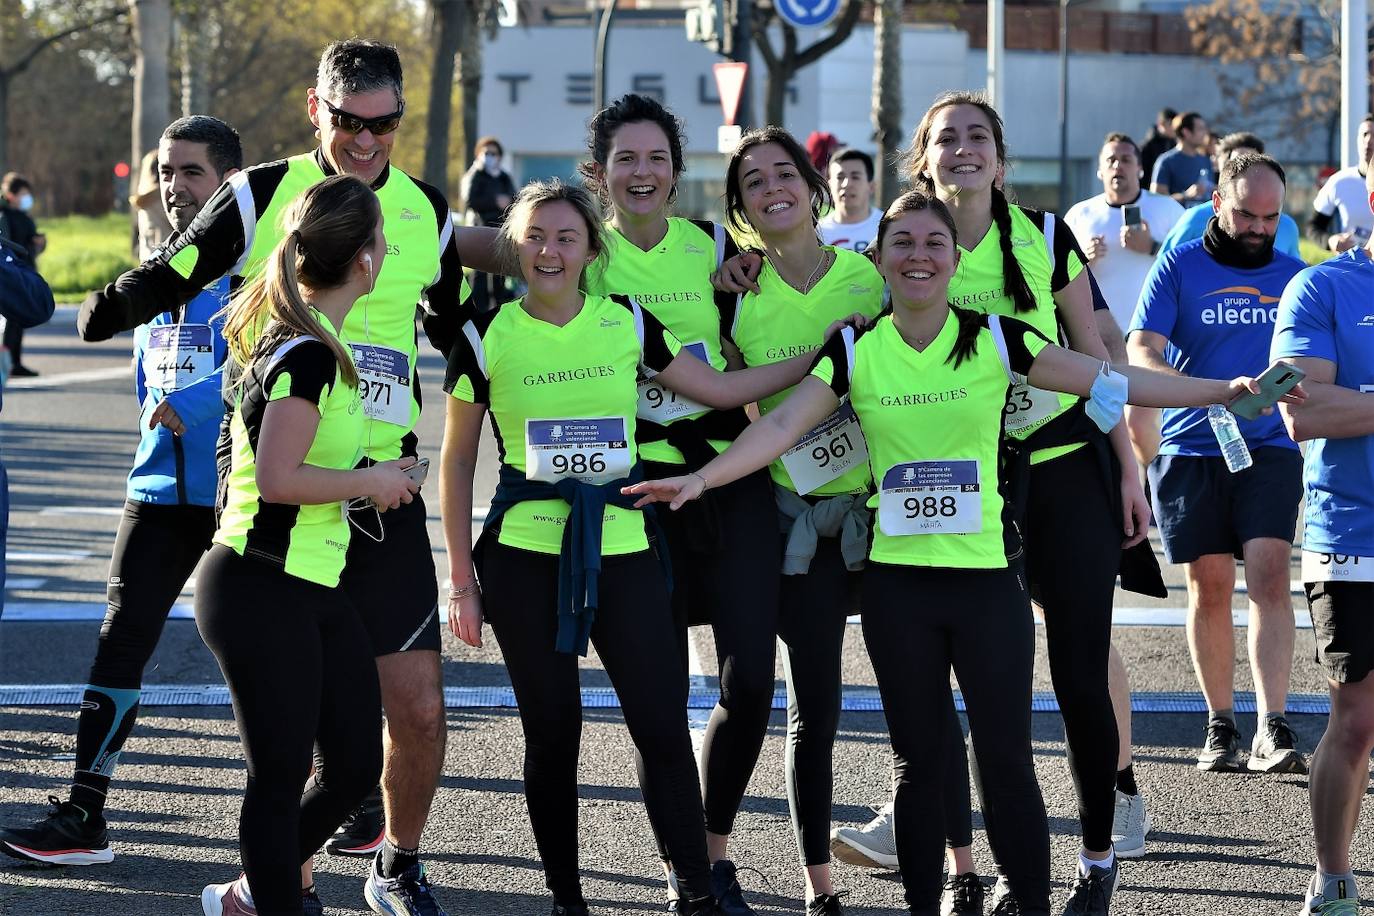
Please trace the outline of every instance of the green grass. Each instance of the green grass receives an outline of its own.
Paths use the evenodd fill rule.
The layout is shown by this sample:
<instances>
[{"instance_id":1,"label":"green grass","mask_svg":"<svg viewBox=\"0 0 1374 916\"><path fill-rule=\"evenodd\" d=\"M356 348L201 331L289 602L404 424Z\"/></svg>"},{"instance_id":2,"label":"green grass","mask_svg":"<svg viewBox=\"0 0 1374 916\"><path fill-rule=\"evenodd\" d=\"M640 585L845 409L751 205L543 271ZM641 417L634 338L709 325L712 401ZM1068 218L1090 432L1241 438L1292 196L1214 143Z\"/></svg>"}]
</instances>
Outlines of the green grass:
<instances>
[{"instance_id":1,"label":"green grass","mask_svg":"<svg viewBox=\"0 0 1374 916\"><path fill-rule=\"evenodd\" d=\"M1303 237L1299 242L1301 259L1309 265L1314 265L1322 262L1333 256L1332 252Z\"/></svg>"},{"instance_id":2,"label":"green grass","mask_svg":"<svg viewBox=\"0 0 1374 916\"><path fill-rule=\"evenodd\" d=\"M102 287L135 265L131 250L131 219L128 214L112 213L98 217L72 216L39 220L39 228L48 238L47 250L38 259L40 272L48 282L58 301L78 301L91 291Z\"/></svg>"}]
</instances>

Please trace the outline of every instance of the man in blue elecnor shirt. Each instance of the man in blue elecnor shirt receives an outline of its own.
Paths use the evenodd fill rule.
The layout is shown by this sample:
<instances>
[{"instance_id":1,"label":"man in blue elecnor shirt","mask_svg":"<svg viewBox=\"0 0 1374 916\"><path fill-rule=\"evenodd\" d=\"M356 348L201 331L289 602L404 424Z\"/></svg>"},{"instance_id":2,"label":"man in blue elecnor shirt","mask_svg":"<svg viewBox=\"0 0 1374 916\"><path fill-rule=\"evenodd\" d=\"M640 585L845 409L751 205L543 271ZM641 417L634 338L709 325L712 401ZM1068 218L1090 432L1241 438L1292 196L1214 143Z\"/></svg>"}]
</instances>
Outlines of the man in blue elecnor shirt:
<instances>
[{"instance_id":1,"label":"man in blue elecnor shirt","mask_svg":"<svg viewBox=\"0 0 1374 916\"><path fill-rule=\"evenodd\" d=\"M1162 256L1183 243L1202 238L1209 222L1216 212L1214 203L1209 199L1185 211L1184 215L1176 222L1162 243L1158 255ZM1264 153L1265 147L1262 141L1252 133L1238 132L1227 135L1218 142L1215 157L1218 174L1229 159L1243 152ZM1274 245L1275 250L1300 259L1299 229L1295 220L1286 214L1280 214Z\"/></svg>"},{"instance_id":2,"label":"man in blue elecnor shirt","mask_svg":"<svg viewBox=\"0 0 1374 916\"><path fill-rule=\"evenodd\" d=\"M31 827L0 831L0 850L13 856L53 864L94 864L113 860L102 809L120 751L135 722L144 667L154 650L172 606L211 541L215 528L216 473L214 455L223 409L220 372L227 353L220 316L229 290L227 277L193 298L178 313L164 313L135 330L136 392L140 402L140 440L128 480L126 505L115 540L107 588L108 607L78 718L74 780L68 799ZM161 192L165 210L176 231L184 231L223 180L242 168L242 152L238 134L228 125L211 117L193 116L173 122L163 133L158 150Z\"/></svg>"},{"instance_id":3,"label":"man in blue elecnor shirt","mask_svg":"<svg viewBox=\"0 0 1374 916\"><path fill-rule=\"evenodd\" d=\"M1305 370L1306 402L1281 408L1292 438L1308 442L1304 475L1306 501L1302 575L1313 623L1317 660L1327 675L1331 706L1327 729L1312 759L1310 789L1317 872L1307 890L1304 916L1357 914L1359 899L1350 860L1352 834L1368 784L1368 760L1374 745L1374 678L1367 676L1374 666L1374 393L1374 241L1298 273L1283 292L1270 353ZM1366 167L1366 204L1374 209L1374 184Z\"/></svg>"},{"instance_id":4,"label":"man in blue elecnor shirt","mask_svg":"<svg viewBox=\"0 0 1374 916\"><path fill-rule=\"evenodd\" d=\"M1306 766L1285 716L1295 634L1288 566L1301 494L1301 456L1278 415L1237 421L1253 457L1252 467L1230 474L1204 409L1164 409L1159 454L1148 467L1156 515L1167 560L1184 565L1189 595L1188 639L1195 670L1210 711L1206 739L1197 763L1199 770L1221 771L1242 769L1239 734L1233 712L1234 643L1231 612L1236 558L1243 558L1250 605L1250 659L1256 685L1259 724L1245 769L1260 772L1306 772ZM1259 376L1269 364L1269 346L1281 293L1304 263L1273 249L1285 188L1284 170L1272 157L1246 152L1230 158L1212 198L1217 212L1202 239L1184 244L1155 262L1127 333L1130 362L1161 371L1207 377Z\"/></svg>"}]
</instances>

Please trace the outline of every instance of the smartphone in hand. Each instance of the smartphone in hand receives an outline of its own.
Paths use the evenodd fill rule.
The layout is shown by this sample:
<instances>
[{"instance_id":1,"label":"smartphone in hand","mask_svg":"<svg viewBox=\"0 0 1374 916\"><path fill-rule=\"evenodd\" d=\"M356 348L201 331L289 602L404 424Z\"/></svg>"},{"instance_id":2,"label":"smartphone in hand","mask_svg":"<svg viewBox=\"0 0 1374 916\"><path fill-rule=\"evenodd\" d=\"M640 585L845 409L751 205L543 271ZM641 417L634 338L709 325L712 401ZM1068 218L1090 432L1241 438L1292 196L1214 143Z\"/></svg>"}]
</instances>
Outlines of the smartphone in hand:
<instances>
[{"instance_id":1,"label":"smartphone in hand","mask_svg":"<svg viewBox=\"0 0 1374 916\"><path fill-rule=\"evenodd\" d=\"M1261 390L1259 394L1247 393L1240 396L1228 407L1232 413L1248 420L1254 420L1259 416L1262 410L1273 405L1305 378L1305 373L1295 366L1280 362L1275 362L1258 379Z\"/></svg>"}]
</instances>

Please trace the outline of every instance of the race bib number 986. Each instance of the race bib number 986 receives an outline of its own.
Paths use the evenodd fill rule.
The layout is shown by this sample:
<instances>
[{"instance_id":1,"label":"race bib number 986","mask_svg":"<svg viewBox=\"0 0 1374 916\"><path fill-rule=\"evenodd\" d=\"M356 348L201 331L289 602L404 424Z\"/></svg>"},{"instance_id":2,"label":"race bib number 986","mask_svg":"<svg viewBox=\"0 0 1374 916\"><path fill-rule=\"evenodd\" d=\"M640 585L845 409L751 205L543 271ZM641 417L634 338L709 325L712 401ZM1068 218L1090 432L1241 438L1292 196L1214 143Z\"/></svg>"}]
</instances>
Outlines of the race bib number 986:
<instances>
[{"instance_id":1,"label":"race bib number 986","mask_svg":"<svg viewBox=\"0 0 1374 916\"><path fill-rule=\"evenodd\" d=\"M526 420L526 479L553 483L569 478L596 485L626 477L632 465L625 429L625 420L621 417L545 420Z\"/></svg>"}]
</instances>

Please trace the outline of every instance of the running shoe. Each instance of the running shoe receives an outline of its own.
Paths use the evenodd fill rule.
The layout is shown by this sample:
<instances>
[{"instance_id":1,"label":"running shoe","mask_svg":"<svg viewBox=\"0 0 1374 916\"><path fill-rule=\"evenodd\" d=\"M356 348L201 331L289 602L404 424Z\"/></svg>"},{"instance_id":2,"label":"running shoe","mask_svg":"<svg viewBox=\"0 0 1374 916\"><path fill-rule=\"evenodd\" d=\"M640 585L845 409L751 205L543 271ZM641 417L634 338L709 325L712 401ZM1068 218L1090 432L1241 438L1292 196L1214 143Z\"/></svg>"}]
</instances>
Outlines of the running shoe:
<instances>
[{"instance_id":1,"label":"running shoe","mask_svg":"<svg viewBox=\"0 0 1374 916\"><path fill-rule=\"evenodd\" d=\"M49 796L48 801L54 807L46 816L29 827L0 830L0 850L13 857L53 865L91 865L111 862L114 857L108 841L105 821L102 815L89 816L85 810L69 802L60 801L56 796Z\"/></svg>"},{"instance_id":2,"label":"running shoe","mask_svg":"<svg viewBox=\"0 0 1374 916\"><path fill-rule=\"evenodd\" d=\"M1352 898L1345 896L1346 888L1343 882L1338 882L1341 896L1334 898L1327 898L1323 892L1315 892L1311 886L1317 882L1314 878L1305 896L1305 904L1299 916L1359 916L1359 900L1357 892ZM1356 890L1351 886L1350 891Z\"/></svg>"},{"instance_id":3,"label":"running shoe","mask_svg":"<svg viewBox=\"0 0 1374 916\"><path fill-rule=\"evenodd\" d=\"M587 904L577 904L565 905L554 903L550 916L589 916L589 910Z\"/></svg>"},{"instance_id":4,"label":"running shoe","mask_svg":"<svg viewBox=\"0 0 1374 916\"><path fill-rule=\"evenodd\" d=\"M385 838L384 810L379 788L374 788L361 805L348 816L335 833L324 845L330 855L359 857L370 856L380 848Z\"/></svg>"},{"instance_id":5,"label":"running shoe","mask_svg":"<svg viewBox=\"0 0 1374 916\"><path fill-rule=\"evenodd\" d=\"M1007 894L997 901L991 913L991 916L1022 916L1022 910L1018 901L1014 896Z\"/></svg>"},{"instance_id":6,"label":"running shoe","mask_svg":"<svg viewBox=\"0 0 1374 916\"><path fill-rule=\"evenodd\" d=\"M838 894L819 894L807 904L806 916L843 916L843 912Z\"/></svg>"},{"instance_id":7,"label":"running shoe","mask_svg":"<svg viewBox=\"0 0 1374 916\"><path fill-rule=\"evenodd\" d=\"M1140 858L1146 854L1146 837L1151 828L1151 824L1143 795L1130 796L1117 789L1116 793L1112 832L1111 836L1116 856L1129 859Z\"/></svg>"},{"instance_id":8,"label":"running shoe","mask_svg":"<svg viewBox=\"0 0 1374 916\"><path fill-rule=\"evenodd\" d=\"M1246 768L1252 772L1307 774L1308 768L1302 754L1298 751L1296 737L1285 717L1263 717L1253 741L1251 752Z\"/></svg>"},{"instance_id":9,"label":"running shoe","mask_svg":"<svg viewBox=\"0 0 1374 916\"><path fill-rule=\"evenodd\" d=\"M1071 889L1069 898L1063 911L1063 916L1108 916L1111 899L1119 882L1119 863L1114 860L1110 868L1091 866L1088 875L1078 875Z\"/></svg>"},{"instance_id":10,"label":"running shoe","mask_svg":"<svg viewBox=\"0 0 1374 916\"><path fill-rule=\"evenodd\" d=\"M1207 725L1205 743L1196 763L1197 770L1215 772L1227 772L1241 770L1240 745L1240 736L1233 722L1225 719L1216 718L1210 720Z\"/></svg>"},{"instance_id":11,"label":"running shoe","mask_svg":"<svg viewBox=\"0 0 1374 916\"><path fill-rule=\"evenodd\" d=\"M997 876L993 889L992 902L994 915L1002 912L1000 908L1008 901L1012 901L1012 905L1016 903L1015 899L1012 895L1009 880L999 866L997 870Z\"/></svg>"},{"instance_id":12,"label":"running shoe","mask_svg":"<svg viewBox=\"0 0 1374 916\"><path fill-rule=\"evenodd\" d=\"M224 884L209 885L204 888L201 898L204 916L256 916L257 912L248 889L246 876L242 875L235 880Z\"/></svg>"},{"instance_id":13,"label":"running shoe","mask_svg":"<svg viewBox=\"0 0 1374 916\"><path fill-rule=\"evenodd\" d=\"M899 867L893 826L894 810L891 802L875 810L876 815L871 821L859 828L841 827L832 830L830 848L835 858L852 865L871 868L895 870Z\"/></svg>"},{"instance_id":14,"label":"running shoe","mask_svg":"<svg viewBox=\"0 0 1374 916\"><path fill-rule=\"evenodd\" d=\"M324 912L323 903L316 892L302 890L302 910L306 916L323 916Z\"/></svg>"},{"instance_id":15,"label":"running shoe","mask_svg":"<svg viewBox=\"0 0 1374 916\"><path fill-rule=\"evenodd\" d=\"M966 916L971 913L980 916L984 913L985 887L977 874L971 872L963 874L948 876L944 884L941 900L941 916Z\"/></svg>"},{"instance_id":16,"label":"running shoe","mask_svg":"<svg viewBox=\"0 0 1374 916\"><path fill-rule=\"evenodd\" d=\"M364 890L364 896L373 912L385 916L448 916L433 897L423 864L417 863L394 878L384 878L380 875L375 857Z\"/></svg>"},{"instance_id":17,"label":"running shoe","mask_svg":"<svg viewBox=\"0 0 1374 916\"><path fill-rule=\"evenodd\" d=\"M722 916L754 916L755 911L744 900L741 887L737 879L737 868L731 861L722 859L712 864L710 877L712 894L716 899L718 908Z\"/></svg>"}]
</instances>

